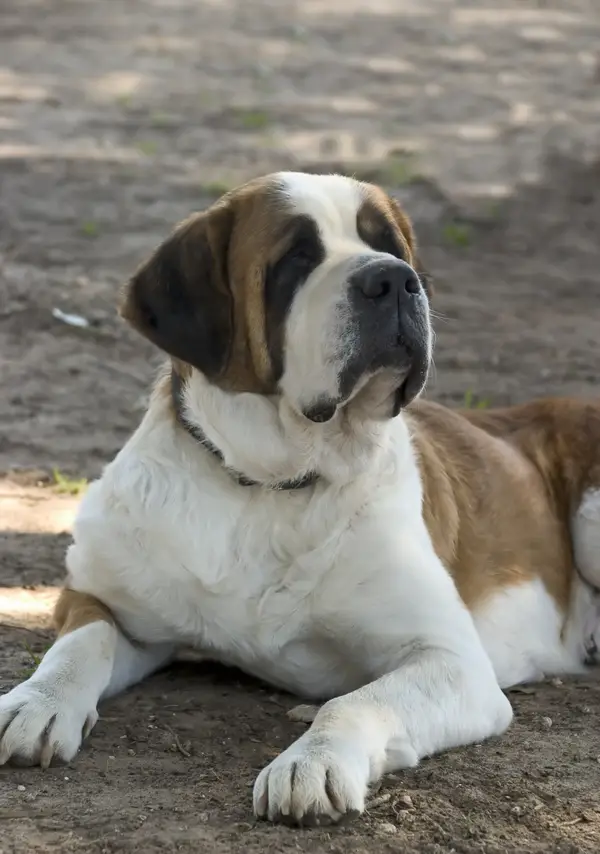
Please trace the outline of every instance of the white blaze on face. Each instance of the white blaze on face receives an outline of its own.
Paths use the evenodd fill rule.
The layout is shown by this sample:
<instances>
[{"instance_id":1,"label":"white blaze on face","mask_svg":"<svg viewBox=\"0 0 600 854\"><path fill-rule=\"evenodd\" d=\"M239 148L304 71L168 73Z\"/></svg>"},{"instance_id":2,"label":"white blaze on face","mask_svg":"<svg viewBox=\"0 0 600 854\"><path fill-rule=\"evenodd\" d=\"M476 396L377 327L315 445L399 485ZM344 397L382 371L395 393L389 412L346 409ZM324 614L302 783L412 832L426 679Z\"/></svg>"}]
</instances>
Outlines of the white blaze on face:
<instances>
[{"instance_id":1,"label":"white blaze on face","mask_svg":"<svg viewBox=\"0 0 600 854\"><path fill-rule=\"evenodd\" d=\"M294 298L287 323L284 351L285 365L281 385L283 393L297 409L302 410L320 399L336 400L340 397L339 378L346 361L351 357L354 342L346 280L356 257L376 253L360 239L357 229L357 215L363 201L362 184L350 178L338 175L313 175L302 173L284 172L275 176L288 203L297 214L310 217L316 224L325 252L324 262L311 274Z\"/></svg>"}]
</instances>

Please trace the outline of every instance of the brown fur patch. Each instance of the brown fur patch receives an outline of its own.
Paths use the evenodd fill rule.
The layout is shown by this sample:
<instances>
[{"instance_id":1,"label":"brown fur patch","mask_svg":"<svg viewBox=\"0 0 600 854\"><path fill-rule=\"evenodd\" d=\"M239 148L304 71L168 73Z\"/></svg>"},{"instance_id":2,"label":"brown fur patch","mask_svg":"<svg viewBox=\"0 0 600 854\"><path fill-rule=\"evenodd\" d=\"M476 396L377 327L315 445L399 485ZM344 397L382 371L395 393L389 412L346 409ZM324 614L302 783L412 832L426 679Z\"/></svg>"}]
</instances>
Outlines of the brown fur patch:
<instances>
[{"instance_id":1,"label":"brown fur patch","mask_svg":"<svg viewBox=\"0 0 600 854\"><path fill-rule=\"evenodd\" d=\"M586 488L600 483L600 402L565 400L545 400L503 410L454 412L429 402L418 402L408 412L415 446L419 456L424 486L424 514L436 551L454 577L461 596L470 609L484 601L497 589L539 577L564 613L567 607L575 571L569 524Z\"/></svg>"},{"instance_id":2,"label":"brown fur patch","mask_svg":"<svg viewBox=\"0 0 600 854\"><path fill-rule=\"evenodd\" d=\"M115 621L109 609L93 596L66 588L64 588L61 593L54 609L54 623L59 637L91 623L99 621L103 621L114 625Z\"/></svg>"},{"instance_id":3,"label":"brown fur patch","mask_svg":"<svg viewBox=\"0 0 600 854\"><path fill-rule=\"evenodd\" d=\"M230 280L235 306L234 338L231 362L223 379L223 386L231 390L246 390L270 393L274 391L274 375L267 339L267 321L264 290L266 269L285 251L293 213L275 185L258 181L249 184L235 192L230 199L235 211L236 226L232 237L230 251ZM248 388L248 382L253 382L253 388Z\"/></svg>"},{"instance_id":4,"label":"brown fur patch","mask_svg":"<svg viewBox=\"0 0 600 854\"><path fill-rule=\"evenodd\" d=\"M250 182L223 197L206 212L194 215L181 224L134 276L124 291L121 313L135 328L174 358L174 367L183 377L189 365L198 368L216 384L227 390L267 394L274 391L273 370L267 344L264 280L266 267L283 251L293 213L271 177Z\"/></svg>"},{"instance_id":5,"label":"brown fur patch","mask_svg":"<svg viewBox=\"0 0 600 854\"><path fill-rule=\"evenodd\" d=\"M373 248L379 251L386 251L400 256L410 264L414 263L413 252L415 248L415 238L411 223L397 202L393 200L382 190L378 187L366 184L362 186L363 201L357 213L357 229L360 237Z\"/></svg>"},{"instance_id":6,"label":"brown fur patch","mask_svg":"<svg viewBox=\"0 0 600 854\"><path fill-rule=\"evenodd\" d=\"M433 289L430 275L426 271L419 255L415 233L410 219L398 201L390 197L380 188L374 185L362 184L363 200L357 216L357 226L359 234L363 240L376 249L400 256L417 271L429 298L433 297ZM395 246L401 250L395 251Z\"/></svg>"}]
</instances>

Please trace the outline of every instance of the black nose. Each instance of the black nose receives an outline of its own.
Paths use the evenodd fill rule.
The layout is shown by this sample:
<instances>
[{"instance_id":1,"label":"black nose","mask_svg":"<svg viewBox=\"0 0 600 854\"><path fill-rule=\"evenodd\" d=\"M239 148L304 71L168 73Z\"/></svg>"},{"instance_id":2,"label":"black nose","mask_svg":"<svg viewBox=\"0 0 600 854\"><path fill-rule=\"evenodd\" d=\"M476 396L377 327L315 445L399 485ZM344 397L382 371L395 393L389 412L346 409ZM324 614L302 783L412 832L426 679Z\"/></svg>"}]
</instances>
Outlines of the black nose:
<instances>
[{"instance_id":1,"label":"black nose","mask_svg":"<svg viewBox=\"0 0 600 854\"><path fill-rule=\"evenodd\" d=\"M364 296L373 300L379 300L391 295L400 295L404 293L411 295L420 294L421 286L417 273L404 261L396 260L389 262L380 262L370 263L355 274L354 279L355 284Z\"/></svg>"}]
</instances>

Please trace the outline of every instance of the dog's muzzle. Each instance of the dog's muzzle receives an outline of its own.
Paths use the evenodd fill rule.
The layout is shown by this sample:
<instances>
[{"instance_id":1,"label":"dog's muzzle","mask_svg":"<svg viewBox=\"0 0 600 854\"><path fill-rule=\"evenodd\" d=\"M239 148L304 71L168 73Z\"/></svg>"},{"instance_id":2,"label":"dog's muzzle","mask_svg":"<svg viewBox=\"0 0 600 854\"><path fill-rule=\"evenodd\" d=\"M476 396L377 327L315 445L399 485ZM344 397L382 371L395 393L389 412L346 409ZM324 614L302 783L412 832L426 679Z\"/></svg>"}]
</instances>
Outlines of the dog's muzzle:
<instances>
[{"instance_id":1,"label":"dog's muzzle","mask_svg":"<svg viewBox=\"0 0 600 854\"><path fill-rule=\"evenodd\" d=\"M349 341L350 355L341 368L338 399L320 398L304 410L304 415L314 422L326 422L332 418L338 407L350 398L361 378L385 371L396 381L394 404L390 415L395 416L421 392L427 379L430 356L430 334L428 300L416 271L404 261L387 257L374 260L369 256L349 276L348 287L349 329L344 330L344 338Z\"/></svg>"}]
</instances>

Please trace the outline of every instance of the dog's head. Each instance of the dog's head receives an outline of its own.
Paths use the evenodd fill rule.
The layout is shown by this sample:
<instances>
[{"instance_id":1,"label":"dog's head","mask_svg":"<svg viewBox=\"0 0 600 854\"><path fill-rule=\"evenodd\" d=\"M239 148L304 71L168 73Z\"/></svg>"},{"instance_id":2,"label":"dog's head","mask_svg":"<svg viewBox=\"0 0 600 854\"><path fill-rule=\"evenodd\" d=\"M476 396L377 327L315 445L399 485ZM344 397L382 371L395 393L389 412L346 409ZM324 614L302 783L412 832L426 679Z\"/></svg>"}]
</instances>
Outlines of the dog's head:
<instances>
[{"instance_id":1,"label":"dog's head","mask_svg":"<svg viewBox=\"0 0 600 854\"><path fill-rule=\"evenodd\" d=\"M227 390L285 395L295 410L313 421L327 421L376 377L385 376L390 390L383 417L391 417L420 393L426 381L431 349L428 296L419 268L411 223L398 204L379 188L343 176L279 173L248 183L227 194L209 209L184 221L134 276L126 288L120 312L135 328L172 357L201 371L210 381Z\"/></svg>"}]
</instances>

